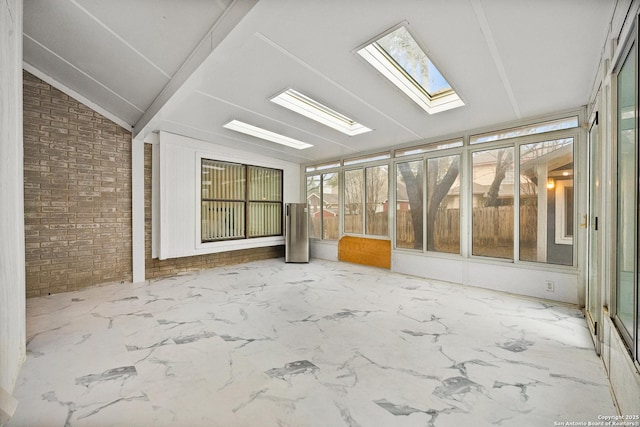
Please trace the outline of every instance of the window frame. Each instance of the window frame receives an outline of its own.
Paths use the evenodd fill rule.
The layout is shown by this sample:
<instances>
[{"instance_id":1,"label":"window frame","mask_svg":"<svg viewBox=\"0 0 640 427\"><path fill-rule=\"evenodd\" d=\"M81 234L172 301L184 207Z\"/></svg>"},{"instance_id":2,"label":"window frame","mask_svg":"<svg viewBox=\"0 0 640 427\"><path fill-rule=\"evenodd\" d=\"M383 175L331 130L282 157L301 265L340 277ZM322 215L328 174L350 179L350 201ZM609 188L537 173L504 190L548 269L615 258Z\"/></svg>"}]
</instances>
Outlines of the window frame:
<instances>
[{"instance_id":1,"label":"window frame","mask_svg":"<svg viewBox=\"0 0 640 427\"><path fill-rule=\"evenodd\" d=\"M309 239L315 241L326 241L333 242L340 239L342 228L343 203L342 194L342 179L343 179L340 169L331 170L325 169L322 170L305 174L303 178L305 181L305 199L308 205L309 194L308 191L308 184L307 184L309 177L318 177L319 179L318 189L319 205L319 211L321 212L320 225L320 237L313 236L309 232ZM338 236L337 239L325 238L324 205L324 185L325 175L329 174L336 174L338 179L338 215L339 219L337 232ZM309 217L309 226L312 227L313 220ZM309 207L309 213L311 213L311 207Z\"/></svg>"},{"instance_id":2,"label":"window frame","mask_svg":"<svg viewBox=\"0 0 640 427\"><path fill-rule=\"evenodd\" d=\"M392 250L401 253L448 259L467 259L490 264L510 265L521 268L577 274L581 255L577 243L572 245L572 265L546 263L521 260L519 248L520 230L519 215L514 215L514 259L505 259L471 255L472 221L471 215L472 197L467 194L472 187L472 152L507 147L514 147L514 177L520 177L519 152L521 145L568 138L573 138L573 149L574 171L578 170L583 161L582 156L581 143L586 136L582 124L585 119L583 109L573 109L496 126L473 129L441 137L415 141L414 144L405 144L389 149L393 155L390 159L372 160L364 160L360 163L345 166L342 158L315 164L303 165L305 185L307 176L319 174L318 167L329 163L337 166L329 171L339 171L341 175L340 192L341 213L340 238L344 235L388 239L393 242ZM428 251L426 241L426 227L424 227L423 250L400 248L396 246L396 218L395 209L397 202L396 185L397 164L423 159L425 166L428 159L460 155L460 253ZM344 214L345 210L344 189L346 182L344 176L345 171L375 166L381 164L389 164L389 195L391 203L388 210L390 227L388 237L365 234L363 220L363 233L344 233ZM501 140L470 144L471 136L485 133L494 132L530 125L542 125L546 122L552 122L579 117L577 127L515 137ZM583 183L578 177L574 175L574 239L579 233L577 213L584 198L580 193ZM434 147L433 151L427 151L395 156L395 150L403 152L426 147ZM514 191L514 211L519 213L519 184ZM372 159L381 152L373 150L354 158ZM423 220L426 225L426 193L423 200ZM450 147L448 142L463 140L462 146ZM427 192L425 175L424 192Z\"/></svg>"},{"instance_id":3,"label":"window frame","mask_svg":"<svg viewBox=\"0 0 640 427\"><path fill-rule=\"evenodd\" d=\"M235 162L224 160L218 160L203 156L199 156L198 173L200 179L195 181L199 186L199 205L198 209L201 212L203 204L212 201L219 201L239 203L243 203L244 219L243 237L239 237L221 238L208 240L203 238L203 219L201 213L197 218L199 224L197 230L198 233L196 242L200 245L204 245L222 242L256 239L274 237L280 237L284 235L283 219L284 205L284 170L276 168ZM202 194L203 184L202 180L203 164L207 161L238 166L242 166L244 175L244 199L230 199L204 198ZM250 208L250 203L279 203L280 223L279 225L280 233L255 236L249 236ZM279 191L280 197L279 201L272 200L262 201L257 201L250 198L249 185L249 169L251 168L279 171L280 175Z\"/></svg>"},{"instance_id":4,"label":"window frame","mask_svg":"<svg viewBox=\"0 0 640 427\"><path fill-rule=\"evenodd\" d=\"M367 188L366 181L366 169L381 166L387 166L387 190L388 204L390 204L391 200L395 200L395 191L392 191L392 185L396 181L391 179L393 163L390 158L379 159L376 157L379 153L373 155L357 157L357 159L375 158L377 160L359 162L348 166L344 166L340 171L341 188L340 192L341 212L342 217L340 231L340 235L363 237L368 237L385 240L391 240L394 227L389 226L392 220L391 213L391 209L387 208L387 235L367 234L367 229L366 220L366 192ZM345 213L346 203L345 190L346 182L345 173L354 170L362 170L362 214L363 218L362 223L361 232L358 233L345 231Z\"/></svg>"},{"instance_id":5,"label":"window frame","mask_svg":"<svg viewBox=\"0 0 640 427\"><path fill-rule=\"evenodd\" d=\"M640 219L638 218L640 198L638 194L639 187L637 180L640 175L640 168L638 156L640 149L640 119L638 115L640 108L640 84L638 80L640 73L639 65L640 51L640 41L638 35L637 21L630 33L634 35L626 41L626 45L620 52L612 69L611 108L611 117L613 141L611 164L612 170L615 174L613 178L611 206L613 222L611 233L612 245L614 255L611 258L610 276L612 285L610 291L610 311L609 315L615 327L627 348L636 367L640 367L640 327L639 322L640 301L638 301L640 292L640 282L638 278L640 239ZM634 202L635 218L634 254L633 291L634 304L632 326L632 330L629 332L618 315L618 252L617 241L619 229L618 216L619 178L618 180L619 130L620 126L618 118L618 80L621 69L635 48L634 64L635 68L635 146L636 154L634 171L635 179L635 198Z\"/></svg>"}]
</instances>

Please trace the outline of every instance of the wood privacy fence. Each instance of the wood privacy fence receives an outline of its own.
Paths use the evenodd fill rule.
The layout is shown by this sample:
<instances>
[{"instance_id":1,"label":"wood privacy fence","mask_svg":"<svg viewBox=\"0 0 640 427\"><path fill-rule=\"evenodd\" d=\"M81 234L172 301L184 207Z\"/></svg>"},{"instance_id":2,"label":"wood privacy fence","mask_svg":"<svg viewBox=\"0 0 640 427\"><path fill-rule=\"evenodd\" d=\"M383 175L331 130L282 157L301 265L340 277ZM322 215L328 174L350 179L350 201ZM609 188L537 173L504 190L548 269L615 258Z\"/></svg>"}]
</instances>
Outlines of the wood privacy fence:
<instances>
[{"instance_id":1,"label":"wood privacy fence","mask_svg":"<svg viewBox=\"0 0 640 427\"><path fill-rule=\"evenodd\" d=\"M512 206L501 206L499 207L485 207L473 208L473 238L476 243L496 244L513 241L514 210ZM460 209L441 209L437 214L434 227L435 231L435 246L458 244L460 239ZM537 206L526 205L520 207L520 243L529 244L535 245L537 237ZM396 212L396 238L398 242L402 242L403 246L414 244L414 230L410 211ZM336 240L339 238L339 217L325 217L324 238ZM388 216L384 213L379 213L369 228L368 234L387 235L384 231L388 229ZM360 230L362 226L362 215L346 215L345 220L345 230ZM310 224L312 236L320 237L321 218L312 218Z\"/></svg>"}]
</instances>

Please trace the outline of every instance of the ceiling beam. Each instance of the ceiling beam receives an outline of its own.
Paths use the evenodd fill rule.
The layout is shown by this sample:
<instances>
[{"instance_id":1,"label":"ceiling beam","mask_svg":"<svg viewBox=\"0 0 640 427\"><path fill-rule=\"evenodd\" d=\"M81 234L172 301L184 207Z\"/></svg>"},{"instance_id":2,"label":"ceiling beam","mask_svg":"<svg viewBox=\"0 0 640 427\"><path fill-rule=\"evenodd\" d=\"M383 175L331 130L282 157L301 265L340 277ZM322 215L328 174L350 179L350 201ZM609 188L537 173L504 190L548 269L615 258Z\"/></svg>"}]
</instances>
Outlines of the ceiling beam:
<instances>
[{"instance_id":1,"label":"ceiling beam","mask_svg":"<svg viewBox=\"0 0 640 427\"><path fill-rule=\"evenodd\" d=\"M486 43L498 73L513 109L515 114L518 119L522 117L521 112L516 99L501 57L488 21L480 0L470 0Z\"/></svg>"},{"instance_id":2,"label":"ceiling beam","mask_svg":"<svg viewBox=\"0 0 640 427\"><path fill-rule=\"evenodd\" d=\"M193 51L138 121L133 128L133 137L144 139L153 129L153 121L163 108L175 98L181 88L188 83L189 79L208 57L258 2L258 0L234 0Z\"/></svg>"}]
</instances>

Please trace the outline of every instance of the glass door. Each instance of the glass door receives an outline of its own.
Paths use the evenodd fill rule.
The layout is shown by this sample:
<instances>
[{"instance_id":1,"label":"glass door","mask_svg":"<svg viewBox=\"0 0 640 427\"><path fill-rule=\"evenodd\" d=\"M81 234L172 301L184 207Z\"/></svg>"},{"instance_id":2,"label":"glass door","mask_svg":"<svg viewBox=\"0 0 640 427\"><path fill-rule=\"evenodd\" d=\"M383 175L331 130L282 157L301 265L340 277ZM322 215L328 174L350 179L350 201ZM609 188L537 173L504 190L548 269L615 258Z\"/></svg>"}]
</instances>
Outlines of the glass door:
<instances>
[{"instance_id":1,"label":"glass door","mask_svg":"<svg viewBox=\"0 0 640 427\"><path fill-rule=\"evenodd\" d=\"M597 353L600 353L599 332L601 311L601 285L599 277L602 267L602 256L599 250L600 246L599 232L599 220L601 205L601 160L598 114L597 110L592 117L590 125L588 147L588 171L589 175L588 186L589 208L587 220L585 224L588 228L587 236L588 240L587 261L586 315ZM595 105L599 105L599 96Z\"/></svg>"}]
</instances>

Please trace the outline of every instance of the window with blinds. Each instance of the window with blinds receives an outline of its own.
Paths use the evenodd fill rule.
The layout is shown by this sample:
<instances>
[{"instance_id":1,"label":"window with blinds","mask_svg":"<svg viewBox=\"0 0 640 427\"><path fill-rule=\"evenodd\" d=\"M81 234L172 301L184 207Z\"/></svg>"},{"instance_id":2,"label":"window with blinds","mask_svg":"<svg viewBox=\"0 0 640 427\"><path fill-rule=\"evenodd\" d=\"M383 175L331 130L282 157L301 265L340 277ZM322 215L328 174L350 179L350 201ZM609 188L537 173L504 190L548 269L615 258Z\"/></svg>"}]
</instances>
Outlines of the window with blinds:
<instances>
[{"instance_id":1,"label":"window with blinds","mask_svg":"<svg viewBox=\"0 0 640 427\"><path fill-rule=\"evenodd\" d=\"M282 235L282 171L278 170L252 166L248 166L248 214L249 220L248 237L257 237L277 235Z\"/></svg>"},{"instance_id":2,"label":"window with blinds","mask_svg":"<svg viewBox=\"0 0 640 427\"><path fill-rule=\"evenodd\" d=\"M202 159L201 170L201 240L205 242L282 235L282 170L258 167L206 159Z\"/></svg>"}]
</instances>

